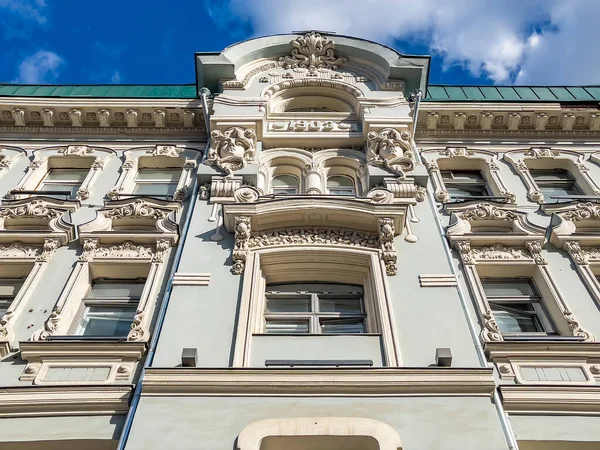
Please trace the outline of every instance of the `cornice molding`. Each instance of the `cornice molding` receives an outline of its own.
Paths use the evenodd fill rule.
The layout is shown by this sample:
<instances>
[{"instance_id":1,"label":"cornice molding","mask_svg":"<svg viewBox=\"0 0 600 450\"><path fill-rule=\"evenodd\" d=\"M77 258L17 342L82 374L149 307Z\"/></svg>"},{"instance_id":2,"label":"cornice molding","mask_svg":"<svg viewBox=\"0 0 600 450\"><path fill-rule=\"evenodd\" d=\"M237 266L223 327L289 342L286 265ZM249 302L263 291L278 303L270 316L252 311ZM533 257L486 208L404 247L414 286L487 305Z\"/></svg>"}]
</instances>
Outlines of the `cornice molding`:
<instances>
[{"instance_id":1,"label":"cornice molding","mask_svg":"<svg viewBox=\"0 0 600 450\"><path fill-rule=\"evenodd\" d=\"M501 385L500 391L505 412L516 414L549 414L572 415L600 415L600 385L563 386L555 385L534 386L528 385Z\"/></svg>"},{"instance_id":2,"label":"cornice molding","mask_svg":"<svg viewBox=\"0 0 600 450\"><path fill-rule=\"evenodd\" d=\"M3 387L0 391L0 417L36 417L86 415L103 415L126 414L129 409L129 401L133 389L131 385L112 385L110 386L67 386Z\"/></svg>"},{"instance_id":3,"label":"cornice molding","mask_svg":"<svg viewBox=\"0 0 600 450\"><path fill-rule=\"evenodd\" d=\"M499 342L488 342L484 343L484 349L489 358L493 360L501 358L539 359L544 360L581 359L596 358L600 359L600 342L516 342L503 341Z\"/></svg>"},{"instance_id":4,"label":"cornice molding","mask_svg":"<svg viewBox=\"0 0 600 450\"><path fill-rule=\"evenodd\" d=\"M367 369L217 369L191 368L148 368L143 382L142 395L148 396L195 395L244 396L266 395L273 396L345 396L349 395L364 397L385 395L390 396L441 396L448 395L489 397L495 387L491 368L397 368Z\"/></svg>"}]
</instances>

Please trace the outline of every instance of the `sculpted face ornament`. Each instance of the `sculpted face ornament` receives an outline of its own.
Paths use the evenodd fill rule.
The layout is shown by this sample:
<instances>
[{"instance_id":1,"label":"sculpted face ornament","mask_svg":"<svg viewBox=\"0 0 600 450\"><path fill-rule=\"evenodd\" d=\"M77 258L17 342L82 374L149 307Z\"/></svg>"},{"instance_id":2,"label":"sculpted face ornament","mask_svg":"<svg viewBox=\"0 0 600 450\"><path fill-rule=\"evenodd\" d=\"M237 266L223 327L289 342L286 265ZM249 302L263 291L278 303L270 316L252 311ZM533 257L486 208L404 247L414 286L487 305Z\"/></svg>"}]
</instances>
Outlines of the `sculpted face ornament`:
<instances>
[{"instance_id":1,"label":"sculpted face ornament","mask_svg":"<svg viewBox=\"0 0 600 450\"><path fill-rule=\"evenodd\" d=\"M256 149L256 135L253 129L245 129L238 127L233 127L223 132L216 130L211 133L212 143L206 160L206 164L211 165L215 165L225 172L228 176L232 176L234 171L244 168L248 162L253 161Z\"/></svg>"},{"instance_id":2,"label":"sculpted face ornament","mask_svg":"<svg viewBox=\"0 0 600 450\"><path fill-rule=\"evenodd\" d=\"M378 132L370 132L367 137L367 156L369 164L381 164L400 176L404 176L404 172L413 169L414 165L410 143L410 137L411 135L409 131L400 131L391 128L387 128Z\"/></svg>"}]
</instances>

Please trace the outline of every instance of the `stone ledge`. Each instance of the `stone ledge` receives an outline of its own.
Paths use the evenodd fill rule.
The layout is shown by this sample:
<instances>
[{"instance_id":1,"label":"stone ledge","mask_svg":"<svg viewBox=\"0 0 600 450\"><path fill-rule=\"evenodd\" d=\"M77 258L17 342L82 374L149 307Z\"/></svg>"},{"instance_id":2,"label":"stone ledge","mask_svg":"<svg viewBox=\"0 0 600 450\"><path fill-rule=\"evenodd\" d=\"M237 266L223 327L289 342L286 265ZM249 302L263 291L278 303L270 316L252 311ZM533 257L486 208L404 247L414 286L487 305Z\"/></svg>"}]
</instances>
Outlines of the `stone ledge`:
<instances>
[{"instance_id":1,"label":"stone ledge","mask_svg":"<svg viewBox=\"0 0 600 450\"><path fill-rule=\"evenodd\" d=\"M148 396L190 395L207 396L252 396L257 395L280 396L410 396L418 395L427 396L444 396L448 395L469 396L491 396L495 386L491 368L393 368L357 369L353 368L321 369L252 369L240 368L218 369L192 368L147 368L143 384L142 394Z\"/></svg>"},{"instance_id":2,"label":"stone ledge","mask_svg":"<svg viewBox=\"0 0 600 450\"><path fill-rule=\"evenodd\" d=\"M595 385L561 386L557 385L535 386L506 386L499 387L505 411L509 413L520 414L549 414L572 415L600 415L600 386Z\"/></svg>"}]
</instances>

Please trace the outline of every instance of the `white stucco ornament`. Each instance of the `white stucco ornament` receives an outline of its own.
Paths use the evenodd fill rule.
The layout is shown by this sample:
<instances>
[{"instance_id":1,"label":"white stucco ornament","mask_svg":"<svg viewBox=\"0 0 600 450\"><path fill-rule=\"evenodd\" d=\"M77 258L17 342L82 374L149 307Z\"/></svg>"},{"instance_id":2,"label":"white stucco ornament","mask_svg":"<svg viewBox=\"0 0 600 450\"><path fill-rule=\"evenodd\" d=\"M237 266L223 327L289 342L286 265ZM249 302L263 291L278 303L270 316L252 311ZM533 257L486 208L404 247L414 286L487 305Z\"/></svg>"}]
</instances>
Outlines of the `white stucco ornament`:
<instances>
[{"instance_id":1,"label":"white stucco ornament","mask_svg":"<svg viewBox=\"0 0 600 450\"><path fill-rule=\"evenodd\" d=\"M244 168L248 162L253 161L256 150L256 144L257 138L254 130L237 127L232 127L223 132L216 130L211 133L211 137L212 143L205 163L209 165L215 165L223 171L230 177L234 171Z\"/></svg>"},{"instance_id":2,"label":"white stucco ornament","mask_svg":"<svg viewBox=\"0 0 600 450\"><path fill-rule=\"evenodd\" d=\"M409 131L401 131L391 128L386 128L378 132L373 131L368 133L367 140L367 159L370 164L382 164L393 172L403 176L405 171L413 170L414 165L410 143L410 139L411 135Z\"/></svg>"},{"instance_id":3,"label":"white stucco ornament","mask_svg":"<svg viewBox=\"0 0 600 450\"><path fill-rule=\"evenodd\" d=\"M303 37L299 37L291 42L293 48L290 56L285 56L280 58L280 62L284 68L314 68L319 69L323 68L330 69L336 69L348 60L343 57L335 56L334 41L313 31L305 34Z\"/></svg>"}]
</instances>

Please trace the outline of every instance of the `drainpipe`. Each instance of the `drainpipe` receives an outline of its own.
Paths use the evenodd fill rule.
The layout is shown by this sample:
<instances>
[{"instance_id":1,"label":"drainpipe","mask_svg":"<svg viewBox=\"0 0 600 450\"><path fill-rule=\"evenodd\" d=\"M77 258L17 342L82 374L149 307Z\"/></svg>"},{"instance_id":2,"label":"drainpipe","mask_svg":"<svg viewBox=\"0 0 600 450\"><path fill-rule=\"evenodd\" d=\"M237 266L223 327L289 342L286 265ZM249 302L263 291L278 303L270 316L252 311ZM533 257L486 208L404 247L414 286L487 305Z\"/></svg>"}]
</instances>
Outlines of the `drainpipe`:
<instances>
[{"instance_id":1,"label":"drainpipe","mask_svg":"<svg viewBox=\"0 0 600 450\"><path fill-rule=\"evenodd\" d=\"M182 221L181 235L178 244L169 275L167 285L163 296L154 331L151 338L148 352L140 376L136 385L131 403L116 450L124 450L130 433L136 411L140 401L143 381L145 374L147 368L151 366L154 358L158 341L164 322L172 291L173 281L173 277L179 266L184 246L188 235L190 223L196 203L196 198L198 194L199 184L196 179L190 198L190 204ZM201 97L205 123L207 131L207 140L202 160L204 160L210 144L210 139L208 109L207 99L211 92L204 87L201 91Z\"/></svg>"},{"instance_id":2,"label":"drainpipe","mask_svg":"<svg viewBox=\"0 0 600 450\"><path fill-rule=\"evenodd\" d=\"M479 362L481 367L488 368L488 363L485 353L481 345L478 333L478 329L468 307L468 299L471 299L465 293L460 283L457 283L457 289L462 309L465 316L471 337L475 347ZM496 409L509 450L519 450L514 434L501 400L499 390L495 386L492 399ZM439 234L441 238L443 248L452 274L457 276L451 249L447 240L443 225L440 218L439 213L435 207L436 203L433 193L429 184L426 188L430 206L434 216ZM420 103L423 93L421 90L417 90L413 95L415 102L413 113L414 122L413 125L413 143L415 150L415 157L418 163L421 163L420 154L414 140L416 132L417 122Z\"/></svg>"}]
</instances>

